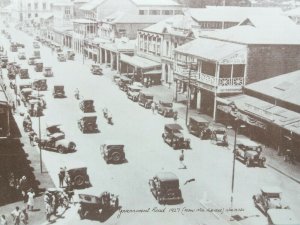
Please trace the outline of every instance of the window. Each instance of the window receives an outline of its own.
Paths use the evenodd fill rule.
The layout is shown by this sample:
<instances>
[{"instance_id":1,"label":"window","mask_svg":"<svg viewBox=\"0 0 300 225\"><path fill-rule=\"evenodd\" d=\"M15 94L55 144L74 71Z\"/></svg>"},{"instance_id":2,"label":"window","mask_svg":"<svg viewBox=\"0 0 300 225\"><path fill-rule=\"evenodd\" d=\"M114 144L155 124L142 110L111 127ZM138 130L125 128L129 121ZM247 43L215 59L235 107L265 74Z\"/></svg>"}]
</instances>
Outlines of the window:
<instances>
[{"instance_id":1,"label":"window","mask_svg":"<svg viewBox=\"0 0 300 225\"><path fill-rule=\"evenodd\" d=\"M126 29L119 29L120 38L121 37L125 37L126 35Z\"/></svg>"},{"instance_id":2,"label":"window","mask_svg":"<svg viewBox=\"0 0 300 225\"><path fill-rule=\"evenodd\" d=\"M162 10L162 15L173 15L173 10Z\"/></svg>"},{"instance_id":3,"label":"window","mask_svg":"<svg viewBox=\"0 0 300 225\"><path fill-rule=\"evenodd\" d=\"M145 15L146 13L146 11L144 10L139 10L139 15Z\"/></svg>"},{"instance_id":4,"label":"window","mask_svg":"<svg viewBox=\"0 0 300 225\"><path fill-rule=\"evenodd\" d=\"M70 13L71 10L70 7L66 7L65 10L65 15L70 15L71 11Z\"/></svg>"},{"instance_id":5,"label":"window","mask_svg":"<svg viewBox=\"0 0 300 225\"><path fill-rule=\"evenodd\" d=\"M183 13L182 12L181 10L175 10L174 13L175 15L179 15Z\"/></svg>"},{"instance_id":6,"label":"window","mask_svg":"<svg viewBox=\"0 0 300 225\"><path fill-rule=\"evenodd\" d=\"M160 11L158 10L150 10L150 13L148 14L153 15L160 15Z\"/></svg>"},{"instance_id":7,"label":"window","mask_svg":"<svg viewBox=\"0 0 300 225\"><path fill-rule=\"evenodd\" d=\"M43 10L46 10L46 3L43 3Z\"/></svg>"},{"instance_id":8,"label":"window","mask_svg":"<svg viewBox=\"0 0 300 225\"><path fill-rule=\"evenodd\" d=\"M38 8L38 3L34 3L34 9L37 10Z\"/></svg>"}]
</instances>

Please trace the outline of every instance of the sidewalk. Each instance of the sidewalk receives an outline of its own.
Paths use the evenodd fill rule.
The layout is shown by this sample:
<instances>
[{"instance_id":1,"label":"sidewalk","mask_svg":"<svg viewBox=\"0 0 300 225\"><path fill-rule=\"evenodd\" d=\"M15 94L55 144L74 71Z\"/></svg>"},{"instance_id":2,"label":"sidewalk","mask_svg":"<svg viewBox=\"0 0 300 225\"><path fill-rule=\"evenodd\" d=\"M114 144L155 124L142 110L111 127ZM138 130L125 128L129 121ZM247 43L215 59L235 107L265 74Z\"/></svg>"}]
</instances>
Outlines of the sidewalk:
<instances>
[{"instance_id":1,"label":"sidewalk","mask_svg":"<svg viewBox=\"0 0 300 225\"><path fill-rule=\"evenodd\" d=\"M271 168L300 184L300 162L295 162L295 165L284 161L283 156L278 156L276 150L268 147L264 147L263 155L266 157L266 165ZM165 86L162 85L158 86L150 87L151 93L155 93L154 100L164 98L169 99L173 99L174 87L169 88ZM180 102L186 99L186 96L182 94L178 94L178 101L175 103L174 101L174 108L178 113L178 117L184 121L185 121L186 117L186 105ZM194 109L189 109L188 116L200 117L205 119L211 122L213 121L212 117L205 114L201 114ZM229 143L233 143L234 132L231 128L228 132ZM234 146L229 146L232 147Z\"/></svg>"}]
</instances>

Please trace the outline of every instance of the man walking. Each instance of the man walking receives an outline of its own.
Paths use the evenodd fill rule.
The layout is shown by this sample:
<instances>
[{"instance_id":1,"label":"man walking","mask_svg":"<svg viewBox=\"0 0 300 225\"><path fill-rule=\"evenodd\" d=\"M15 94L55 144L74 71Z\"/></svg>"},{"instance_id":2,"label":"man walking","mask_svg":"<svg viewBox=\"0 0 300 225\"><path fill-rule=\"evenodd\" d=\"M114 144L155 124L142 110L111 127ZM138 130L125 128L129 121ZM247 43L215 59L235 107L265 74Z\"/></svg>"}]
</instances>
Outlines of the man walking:
<instances>
[{"instance_id":1,"label":"man walking","mask_svg":"<svg viewBox=\"0 0 300 225\"><path fill-rule=\"evenodd\" d=\"M184 151L182 148L181 153L179 157L179 160L182 167L178 168L181 169L187 169L186 165L184 163Z\"/></svg>"},{"instance_id":2,"label":"man walking","mask_svg":"<svg viewBox=\"0 0 300 225\"><path fill-rule=\"evenodd\" d=\"M63 183L65 176L65 171L61 166L60 171L58 175L59 177L59 187L63 187Z\"/></svg>"},{"instance_id":3,"label":"man walking","mask_svg":"<svg viewBox=\"0 0 300 225\"><path fill-rule=\"evenodd\" d=\"M11 215L12 215L14 223L14 225L20 225L20 218L21 212L18 206L17 206L14 211L12 211Z\"/></svg>"}]
</instances>

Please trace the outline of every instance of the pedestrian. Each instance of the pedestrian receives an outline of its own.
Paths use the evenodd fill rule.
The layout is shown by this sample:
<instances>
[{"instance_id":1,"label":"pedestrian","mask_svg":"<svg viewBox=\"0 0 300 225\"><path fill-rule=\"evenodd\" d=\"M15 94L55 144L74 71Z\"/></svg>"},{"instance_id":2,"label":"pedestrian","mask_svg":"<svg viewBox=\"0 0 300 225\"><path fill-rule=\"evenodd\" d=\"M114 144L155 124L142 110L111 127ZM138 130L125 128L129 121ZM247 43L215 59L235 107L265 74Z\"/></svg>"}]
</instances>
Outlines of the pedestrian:
<instances>
[{"instance_id":1,"label":"pedestrian","mask_svg":"<svg viewBox=\"0 0 300 225\"><path fill-rule=\"evenodd\" d=\"M27 209L23 209L20 214L20 224L23 225L27 225L28 223L28 214L26 210Z\"/></svg>"},{"instance_id":2,"label":"pedestrian","mask_svg":"<svg viewBox=\"0 0 300 225\"><path fill-rule=\"evenodd\" d=\"M151 109L153 114L155 114L155 106L156 106L154 102L152 102L151 105Z\"/></svg>"},{"instance_id":3,"label":"pedestrian","mask_svg":"<svg viewBox=\"0 0 300 225\"><path fill-rule=\"evenodd\" d=\"M19 184L22 194L24 203L26 203L27 199L27 197L26 193L28 189L28 184L26 176L24 176L20 179Z\"/></svg>"},{"instance_id":4,"label":"pedestrian","mask_svg":"<svg viewBox=\"0 0 300 225\"><path fill-rule=\"evenodd\" d=\"M2 215L0 219L0 221L1 225L8 225L8 223L6 219L5 215Z\"/></svg>"},{"instance_id":5,"label":"pedestrian","mask_svg":"<svg viewBox=\"0 0 300 225\"><path fill-rule=\"evenodd\" d=\"M20 216L21 212L18 206L16 206L15 210L13 210L11 214L13 218L14 225L20 225Z\"/></svg>"},{"instance_id":6,"label":"pedestrian","mask_svg":"<svg viewBox=\"0 0 300 225\"><path fill-rule=\"evenodd\" d=\"M27 208L29 211L33 211L34 205L34 200L35 194L32 188L30 188L29 192L26 194L28 195Z\"/></svg>"},{"instance_id":7,"label":"pedestrian","mask_svg":"<svg viewBox=\"0 0 300 225\"><path fill-rule=\"evenodd\" d=\"M33 131L29 132L28 137L29 135L29 139L31 146L35 145L33 143L33 132L31 132Z\"/></svg>"},{"instance_id":8,"label":"pedestrian","mask_svg":"<svg viewBox=\"0 0 300 225\"><path fill-rule=\"evenodd\" d=\"M48 202L45 204L46 214L46 218L48 222L52 221L50 220L51 216L51 207L49 203Z\"/></svg>"},{"instance_id":9,"label":"pedestrian","mask_svg":"<svg viewBox=\"0 0 300 225\"><path fill-rule=\"evenodd\" d=\"M59 179L59 187L63 187L64 186L63 182L65 177L65 171L63 167L61 167L60 170L59 175L58 173Z\"/></svg>"},{"instance_id":10,"label":"pedestrian","mask_svg":"<svg viewBox=\"0 0 300 225\"><path fill-rule=\"evenodd\" d=\"M173 117L175 124L177 121L178 117L178 113L176 112L174 112Z\"/></svg>"},{"instance_id":11,"label":"pedestrian","mask_svg":"<svg viewBox=\"0 0 300 225\"><path fill-rule=\"evenodd\" d=\"M182 167L179 169L186 169L187 168L185 164L184 163L184 151L182 148L181 153L179 157L179 160Z\"/></svg>"}]
</instances>

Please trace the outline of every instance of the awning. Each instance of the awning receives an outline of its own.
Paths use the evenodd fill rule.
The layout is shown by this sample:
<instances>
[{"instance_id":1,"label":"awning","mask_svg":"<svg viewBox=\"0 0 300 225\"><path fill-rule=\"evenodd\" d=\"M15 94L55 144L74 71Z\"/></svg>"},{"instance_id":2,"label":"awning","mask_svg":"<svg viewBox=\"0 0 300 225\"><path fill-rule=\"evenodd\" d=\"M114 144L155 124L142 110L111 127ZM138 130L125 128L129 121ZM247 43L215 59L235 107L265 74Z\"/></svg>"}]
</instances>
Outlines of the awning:
<instances>
[{"instance_id":1,"label":"awning","mask_svg":"<svg viewBox=\"0 0 300 225\"><path fill-rule=\"evenodd\" d=\"M120 55L120 60L135 67L142 68L142 69L146 69L158 66L162 65L161 64L161 63L150 60L142 57L136 56L130 56L123 54Z\"/></svg>"},{"instance_id":2,"label":"awning","mask_svg":"<svg viewBox=\"0 0 300 225\"><path fill-rule=\"evenodd\" d=\"M162 72L162 70L150 70L152 71L148 71L144 73L146 75L159 74L163 73Z\"/></svg>"}]
</instances>

